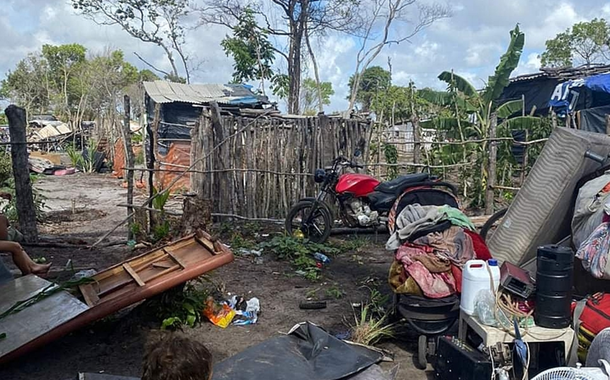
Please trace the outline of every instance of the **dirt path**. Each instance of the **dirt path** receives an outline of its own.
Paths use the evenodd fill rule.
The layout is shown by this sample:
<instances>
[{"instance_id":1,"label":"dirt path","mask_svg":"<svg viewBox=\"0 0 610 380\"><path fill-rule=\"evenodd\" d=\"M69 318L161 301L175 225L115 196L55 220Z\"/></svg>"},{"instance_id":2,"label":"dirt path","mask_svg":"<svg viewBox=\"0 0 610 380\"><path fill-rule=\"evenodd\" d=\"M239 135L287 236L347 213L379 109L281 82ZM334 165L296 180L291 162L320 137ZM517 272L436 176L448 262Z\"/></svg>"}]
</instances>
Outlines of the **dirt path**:
<instances>
[{"instance_id":1,"label":"dirt path","mask_svg":"<svg viewBox=\"0 0 610 380\"><path fill-rule=\"evenodd\" d=\"M383 292L389 292L386 283L387 271L392 258L382 247L386 237L380 235L378 242L370 241L358 251L346 252L336 257L323 270L323 279L315 283L297 276L288 262L275 260L270 254L263 254L262 261L242 256L211 274L212 279L223 286L228 293L260 298L262 311L257 324L243 327L230 326L225 330L208 323L184 331L210 348L217 362L237 353L250 346L289 330L294 324L305 321L316 323L332 333L344 333L354 318L352 304L366 300L369 295L368 287L377 287ZM72 378L79 372L100 372L139 377L144 340L151 330L158 327L158 322L151 323L137 311L120 313L65 337L0 370L0 379L61 380ZM115 205L124 202L125 190L119 186L120 182L109 177L77 175L68 177L47 177L37 182L36 186L45 194L52 219L41 228L44 234L62 235L91 241L99 237L125 216L126 210ZM67 259L72 259L75 266L102 269L119 261L132 253L125 247L117 246L97 250L29 249L32 256L44 255L62 266ZM413 380L432 378L432 374L417 370L413 367L412 354L416 348L415 337L407 331L402 331L399 338L381 346L395 353L395 362L382 364L387 370L399 364L398 379ZM320 310L301 310L298 303L315 293L318 298L326 299L328 308ZM344 295L340 298L326 294L328 289L342 291ZM113 234L113 239L124 239L126 232L124 228ZM72 213L73 199L78 213Z\"/></svg>"}]
</instances>

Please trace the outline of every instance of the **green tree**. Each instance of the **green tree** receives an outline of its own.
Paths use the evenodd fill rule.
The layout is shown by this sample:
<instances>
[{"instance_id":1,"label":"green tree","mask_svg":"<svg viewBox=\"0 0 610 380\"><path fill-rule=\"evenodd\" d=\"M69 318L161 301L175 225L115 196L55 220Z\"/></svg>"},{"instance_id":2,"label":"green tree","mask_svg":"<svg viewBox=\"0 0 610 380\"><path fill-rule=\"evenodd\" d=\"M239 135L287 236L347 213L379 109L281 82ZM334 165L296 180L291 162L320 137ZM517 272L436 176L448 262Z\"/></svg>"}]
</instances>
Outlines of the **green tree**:
<instances>
[{"instance_id":1,"label":"green tree","mask_svg":"<svg viewBox=\"0 0 610 380\"><path fill-rule=\"evenodd\" d=\"M138 81L140 82L149 81L153 81L161 79L155 73L148 69L142 69L141 71L140 69Z\"/></svg>"},{"instance_id":2,"label":"green tree","mask_svg":"<svg viewBox=\"0 0 610 380\"><path fill-rule=\"evenodd\" d=\"M310 37L314 35L322 36L329 30L344 32L355 32L361 25L360 21L364 4L359 0L276 0L270 1L254 0L250 1L238 0L203 0L202 5L199 10L201 17L202 24L210 23L223 25L233 29L239 26L241 18L246 9L251 9L265 26L258 26L258 30L263 30L277 42L273 47L278 56L285 59L286 73L282 73L276 77L272 86L277 89L274 94L286 93L288 113L299 114L301 84L304 65L303 59L308 51L316 70L315 59L309 45Z\"/></svg>"},{"instance_id":3,"label":"green tree","mask_svg":"<svg viewBox=\"0 0 610 380\"><path fill-rule=\"evenodd\" d=\"M37 113L44 113L48 111L50 106L50 95L49 68L46 61L39 55L31 54L25 58L18 62L15 68L7 73L6 78L2 81L0 91L0 97L11 101L20 105L25 108L28 114Z\"/></svg>"},{"instance_id":4,"label":"green tree","mask_svg":"<svg viewBox=\"0 0 610 380\"><path fill-rule=\"evenodd\" d=\"M373 66L364 70L359 81L357 94L356 96L356 100L361 106L362 111L367 112L371 109L371 105L375 97L388 90L391 85L391 73L379 66ZM348 84L352 93L356 77L352 75L349 80Z\"/></svg>"},{"instance_id":5,"label":"green tree","mask_svg":"<svg viewBox=\"0 0 610 380\"><path fill-rule=\"evenodd\" d=\"M251 8L246 8L240 16L237 25L233 28L231 37L227 36L222 40L221 45L227 56L231 56L234 62L233 69L233 81L238 83L256 80L261 82L262 93L265 94L265 81L274 79L274 75L272 67L275 57L275 51L271 43L268 38L268 30L259 27L255 19L254 12Z\"/></svg>"},{"instance_id":6,"label":"green tree","mask_svg":"<svg viewBox=\"0 0 610 380\"><path fill-rule=\"evenodd\" d=\"M319 104L318 86L315 80L310 78L304 79L300 94L301 98L301 103L300 108L304 115L314 115L325 105L330 105L330 98L334 93L331 82L320 82L320 88L322 95L322 105Z\"/></svg>"},{"instance_id":7,"label":"green tree","mask_svg":"<svg viewBox=\"0 0 610 380\"><path fill-rule=\"evenodd\" d=\"M581 22L576 24L569 28L564 32L560 33L554 38L546 41L546 50L541 56L541 63L543 67L571 67L584 64L588 65L593 64L604 64L609 62L610 58L610 25L603 19L596 19L586 22Z\"/></svg>"},{"instance_id":8,"label":"green tree","mask_svg":"<svg viewBox=\"0 0 610 380\"><path fill-rule=\"evenodd\" d=\"M85 54L87 49L83 46L78 44L66 44L57 46L51 45L42 45L42 57L47 62L49 77L54 89L53 95L62 101L55 101L58 113L65 114L70 119L74 106L80 97L79 88L74 85L85 66L86 60Z\"/></svg>"},{"instance_id":9,"label":"green tree","mask_svg":"<svg viewBox=\"0 0 610 380\"><path fill-rule=\"evenodd\" d=\"M491 127L501 120L502 124L498 125L498 130L512 126L526 127L538 121L537 118L527 117L509 118L521 109L522 104L521 100L510 101L500 105L497 100L509 82L510 75L518 65L525 41L525 35L519 29L518 25L510 33L510 42L493 75L489 77L486 87L480 92L464 78L452 72L445 71L439 75L439 79L448 84L448 91L442 92L428 90L420 92L421 96L431 103L444 108L443 115L422 123L422 126L434 128L444 132L447 138L458 138L465 141L471 138L484 141L480 144L466 145L462 147L450 146L445 148L445 153L456 154L464 161L472 155L466 151L474 148L477 165L473 165L474 172L469 173L471 182L478 183L474 187L476 192L473 206L480 206L485 204L481 190L487 189L489 177L488 172L488 151L491 145L488 140ZM494 205L488 198L486 206L490 207Z\"/></svg>"},{"instance_id":10,"label":"green tree","mask_svg":"<svg viewBox=\"0 0 610 380\"><path fill-rule=\"evenodd\" d=\"M122 100L122 93L141 80L153 80L159 78L148 70L139 71L132 65L125 61L123 51L107 49L100 54L94 54L87 59L84 46L75 44L56 46L44 45L39 53L29 55L18 63L15 69L9 72L1 87L0 93L2 97L25 107L29 114L36 113L53 112L76 125L85 118L90 119L116 114Z\"/></svg>"}]
</instances>

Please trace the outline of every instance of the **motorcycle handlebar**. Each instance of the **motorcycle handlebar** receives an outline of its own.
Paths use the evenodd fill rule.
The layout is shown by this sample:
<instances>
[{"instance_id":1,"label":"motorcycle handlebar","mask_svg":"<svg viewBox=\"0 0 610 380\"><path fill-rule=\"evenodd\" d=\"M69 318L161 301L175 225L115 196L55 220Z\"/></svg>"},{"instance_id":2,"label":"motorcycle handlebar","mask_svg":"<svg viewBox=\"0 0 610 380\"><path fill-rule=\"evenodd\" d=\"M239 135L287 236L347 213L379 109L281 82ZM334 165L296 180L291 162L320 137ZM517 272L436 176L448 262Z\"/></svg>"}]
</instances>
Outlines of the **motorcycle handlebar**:
<instances>
[{"instance_id":1,"label":"motorcycle handlebar","mask_svg":"<svg viewBox=\"0 0 610 380\"><path fill-rule=\"evenodd\" d=\"M364 166L355 164L350 160L343 156L340 156L335 159L335 163L351 167L352 168L357 168L361 169L365 167Z\"/></svg>"}]
</instances>

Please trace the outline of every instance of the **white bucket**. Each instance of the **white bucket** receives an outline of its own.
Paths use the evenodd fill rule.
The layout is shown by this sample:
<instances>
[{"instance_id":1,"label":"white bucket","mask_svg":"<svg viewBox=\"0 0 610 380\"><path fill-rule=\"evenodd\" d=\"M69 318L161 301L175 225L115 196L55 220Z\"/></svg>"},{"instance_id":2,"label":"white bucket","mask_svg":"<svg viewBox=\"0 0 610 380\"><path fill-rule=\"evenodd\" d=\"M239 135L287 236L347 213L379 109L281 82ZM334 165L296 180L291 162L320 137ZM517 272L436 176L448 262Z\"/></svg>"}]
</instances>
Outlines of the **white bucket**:
<instances>
[{"instance_id":1,"label":"white bucket","mask_svg":"<svg viewBox=\"0 0 610 380\"><path fill-rule=\"evenodd\" d=\"M495 259L491 259L488 263L483 260L470 260L464 265L462 279L462 289L460 307L462 311L469 315L474 314L478 294L482 290L491 290L490 275L490 270L493 280L494 290L498 290L500 279L500 270Z\"/></svg>"}]
</instances>

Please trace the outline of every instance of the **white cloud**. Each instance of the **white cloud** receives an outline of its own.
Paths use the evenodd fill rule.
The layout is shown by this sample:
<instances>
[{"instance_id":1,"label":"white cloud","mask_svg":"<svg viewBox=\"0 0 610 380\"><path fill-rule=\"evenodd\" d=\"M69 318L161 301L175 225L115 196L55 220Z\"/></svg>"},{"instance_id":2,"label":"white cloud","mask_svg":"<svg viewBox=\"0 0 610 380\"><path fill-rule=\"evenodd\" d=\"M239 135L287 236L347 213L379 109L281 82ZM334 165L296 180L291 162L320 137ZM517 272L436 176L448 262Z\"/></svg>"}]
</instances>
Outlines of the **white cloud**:
<instances>
[{"instance_id":1,"label":"white cloud","mask_svg":"<svg viewBox=\"0 0 610 380\"><path fill-rule=\"evenodd\" d=\"M537 57L544 49L544 42L577 22L603 16L610 17L610 4L605 0L521 0L501 1L479 0L458 0L451 5L453 17L439 21L415 37L411 42L385 48L373 64L387 68L388 57L391 58L394 84L405 85L412 79L418 87L444 88L444 84L437 79L439 72L451 69L470 80L478 87L482 86L494 69L509 40L508 32L518 23L526 35L526 47L516 74L536 71L539 64ZM7 4L0 18L0 35L4 36L0 48L0 78L28 53L37 51L43 43L59 44L76 42L84 45L91 51L101 51L107 46L123 49L126 59L140 67L145 67L132 53L137 52L156 66L167 69L168 64L161 50L156 46L138 41L116 26L102 26L74 13L68 0L3 0ZM349 75L353 74L358 46L353 39L344 35L330 33L314 43L322 80L331 81L336 93L328 110L345 109ZM232 62L221 49L220 42L227 32L223 27L211 26L188 31L187 51L203 63L194 77L194 81L216 83L229 81L232 73ZM278 57L277 66L286 68L283 59ZM409 29L409 23L395 30Z\"/></svg>"}]
</instances>

